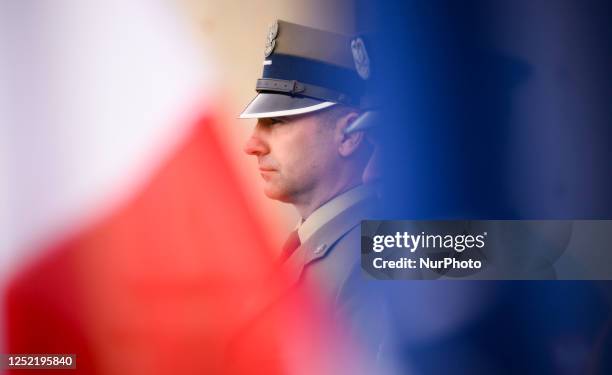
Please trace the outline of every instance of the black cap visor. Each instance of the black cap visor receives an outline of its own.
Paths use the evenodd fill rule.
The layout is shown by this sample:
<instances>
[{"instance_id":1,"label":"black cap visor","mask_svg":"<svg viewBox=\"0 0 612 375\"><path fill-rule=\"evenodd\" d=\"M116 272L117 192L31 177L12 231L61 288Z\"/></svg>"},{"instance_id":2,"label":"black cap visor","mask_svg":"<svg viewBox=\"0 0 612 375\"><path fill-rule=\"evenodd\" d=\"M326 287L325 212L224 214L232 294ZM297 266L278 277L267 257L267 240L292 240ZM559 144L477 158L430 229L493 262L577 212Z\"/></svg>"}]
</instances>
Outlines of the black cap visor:
<instances>
[{"instance_id":1,"label":"black cap visor","mask_svg":"<svg viewBox=\"0 0 612 375\"><path fill-rule=\"evenodd\" d=\"M295 96L283 94L262 92L257 95L247 106L240 115L239 118L243 119L256 118L282 117L303 114L318 111L332 106L337 103L328 101L324 101L302 96Z\"/></svg>"}]
</instances>

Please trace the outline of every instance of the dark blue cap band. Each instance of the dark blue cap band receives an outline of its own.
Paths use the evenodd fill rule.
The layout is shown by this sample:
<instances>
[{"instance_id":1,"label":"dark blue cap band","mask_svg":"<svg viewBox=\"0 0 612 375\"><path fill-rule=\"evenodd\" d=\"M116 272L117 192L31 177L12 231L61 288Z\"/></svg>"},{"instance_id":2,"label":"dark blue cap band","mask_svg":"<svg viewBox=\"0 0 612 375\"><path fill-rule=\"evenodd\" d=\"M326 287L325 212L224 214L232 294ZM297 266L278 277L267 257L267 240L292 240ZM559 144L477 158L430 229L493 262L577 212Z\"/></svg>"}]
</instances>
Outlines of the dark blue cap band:
<instances>
[{"instance_id":1,"label":"dark blue cap band","mask_svg":"<svg viewBox=\"0 0 612 375\"><path fill-rule=\"evenodd\" d=\"M295 80L307 84L318 86L342 93L346 94L348 97L357 98L363 94L365 87L364 83L358 76L355 71L337 66L306 58L281 54L272 54L268 59L272 64L264 65L263 76L264 79L268 78L286 80ZM325 101L326 98L319 98Z\"/></svg>"}]
</instances>

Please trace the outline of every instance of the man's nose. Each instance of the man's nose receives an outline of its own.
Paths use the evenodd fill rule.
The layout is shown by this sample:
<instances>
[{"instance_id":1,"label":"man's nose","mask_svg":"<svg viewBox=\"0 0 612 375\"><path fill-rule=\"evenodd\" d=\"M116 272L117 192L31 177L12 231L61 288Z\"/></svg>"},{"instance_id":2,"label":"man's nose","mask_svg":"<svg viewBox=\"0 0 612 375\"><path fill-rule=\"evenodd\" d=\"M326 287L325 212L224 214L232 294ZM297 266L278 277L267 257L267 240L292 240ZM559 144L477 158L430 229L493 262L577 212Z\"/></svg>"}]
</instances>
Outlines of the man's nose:
<instances>
[{"instance_id":1,"label":"man's nose","mask_svg":"<svg viewBox=\"0 0 612 375\"><path fill-rule=\"evenodd\" d=\"M249 155L253 155L258 156L267 154L269 152L269 148L267 144L261 137L257 128L253 132L248 140L244 146L243 151Z\"/></svg>"}]
</instances>

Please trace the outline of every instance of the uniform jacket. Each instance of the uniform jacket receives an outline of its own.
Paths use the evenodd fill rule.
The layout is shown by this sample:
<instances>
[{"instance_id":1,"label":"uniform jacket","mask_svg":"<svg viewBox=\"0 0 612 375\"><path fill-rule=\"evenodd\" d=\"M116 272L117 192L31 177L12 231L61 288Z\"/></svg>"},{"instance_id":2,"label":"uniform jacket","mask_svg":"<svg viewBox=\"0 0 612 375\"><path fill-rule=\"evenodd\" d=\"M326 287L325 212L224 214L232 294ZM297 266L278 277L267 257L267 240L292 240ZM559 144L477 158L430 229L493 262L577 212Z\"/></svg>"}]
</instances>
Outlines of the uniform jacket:
<instances>
[{"instance_id":1,"label":"uniform jacket","mask_svg":"<svg viewBox=\"0 0 612 375\"><path fill-rule=\"evenodd\" d=\"M253 341L261 327L268 327L268 333L259 331L260 335L269 335L270 319L280 319L277 312L292 303L293 293L304 292L321 304L326 320L335 328L341 327L346 339L354 345L360 353L366 354L358 372L364 372L364 363L370 364L376 362L382 354L388 327L388 320L384 296L377 292L380 281L368 280L368 275L361 270L360 229L360 221L371 218L375 211L376 199L368 198L347 208L317 230L282 264L279 271L285 276L281 286L255 294L249 304L250 315L236 342L242 349L232 348L235 355L246 348L253 348L245 342ZM345 373L357 373L355 368Z\"/></svg>"}]
</instances>

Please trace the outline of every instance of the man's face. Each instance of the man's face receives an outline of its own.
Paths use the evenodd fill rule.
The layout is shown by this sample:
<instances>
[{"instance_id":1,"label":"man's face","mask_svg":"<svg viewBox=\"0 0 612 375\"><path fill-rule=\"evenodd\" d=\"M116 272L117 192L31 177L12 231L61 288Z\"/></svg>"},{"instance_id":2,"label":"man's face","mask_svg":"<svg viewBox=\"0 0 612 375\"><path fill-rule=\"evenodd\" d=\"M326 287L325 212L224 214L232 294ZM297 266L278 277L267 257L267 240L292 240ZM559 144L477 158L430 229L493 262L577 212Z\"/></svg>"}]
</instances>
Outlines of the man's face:
<instances>
[{"instance_id":1,"label":"man's face","mask_svg":"<svg viewBox=\"0 0 612 375\"><path fill-rule=\"evenodd\" d=\"M302 115L279 118L267 118L259 120L251 136L243 149L247 154L257 156L260 173L265 182L264 192L270 198L290 203L295 203L309 199L310 195L326 179L332 178L339 158L336 145L334 141L335 130L331 124L326 124L315 114Z\"/></svg>"}]
</instances>

